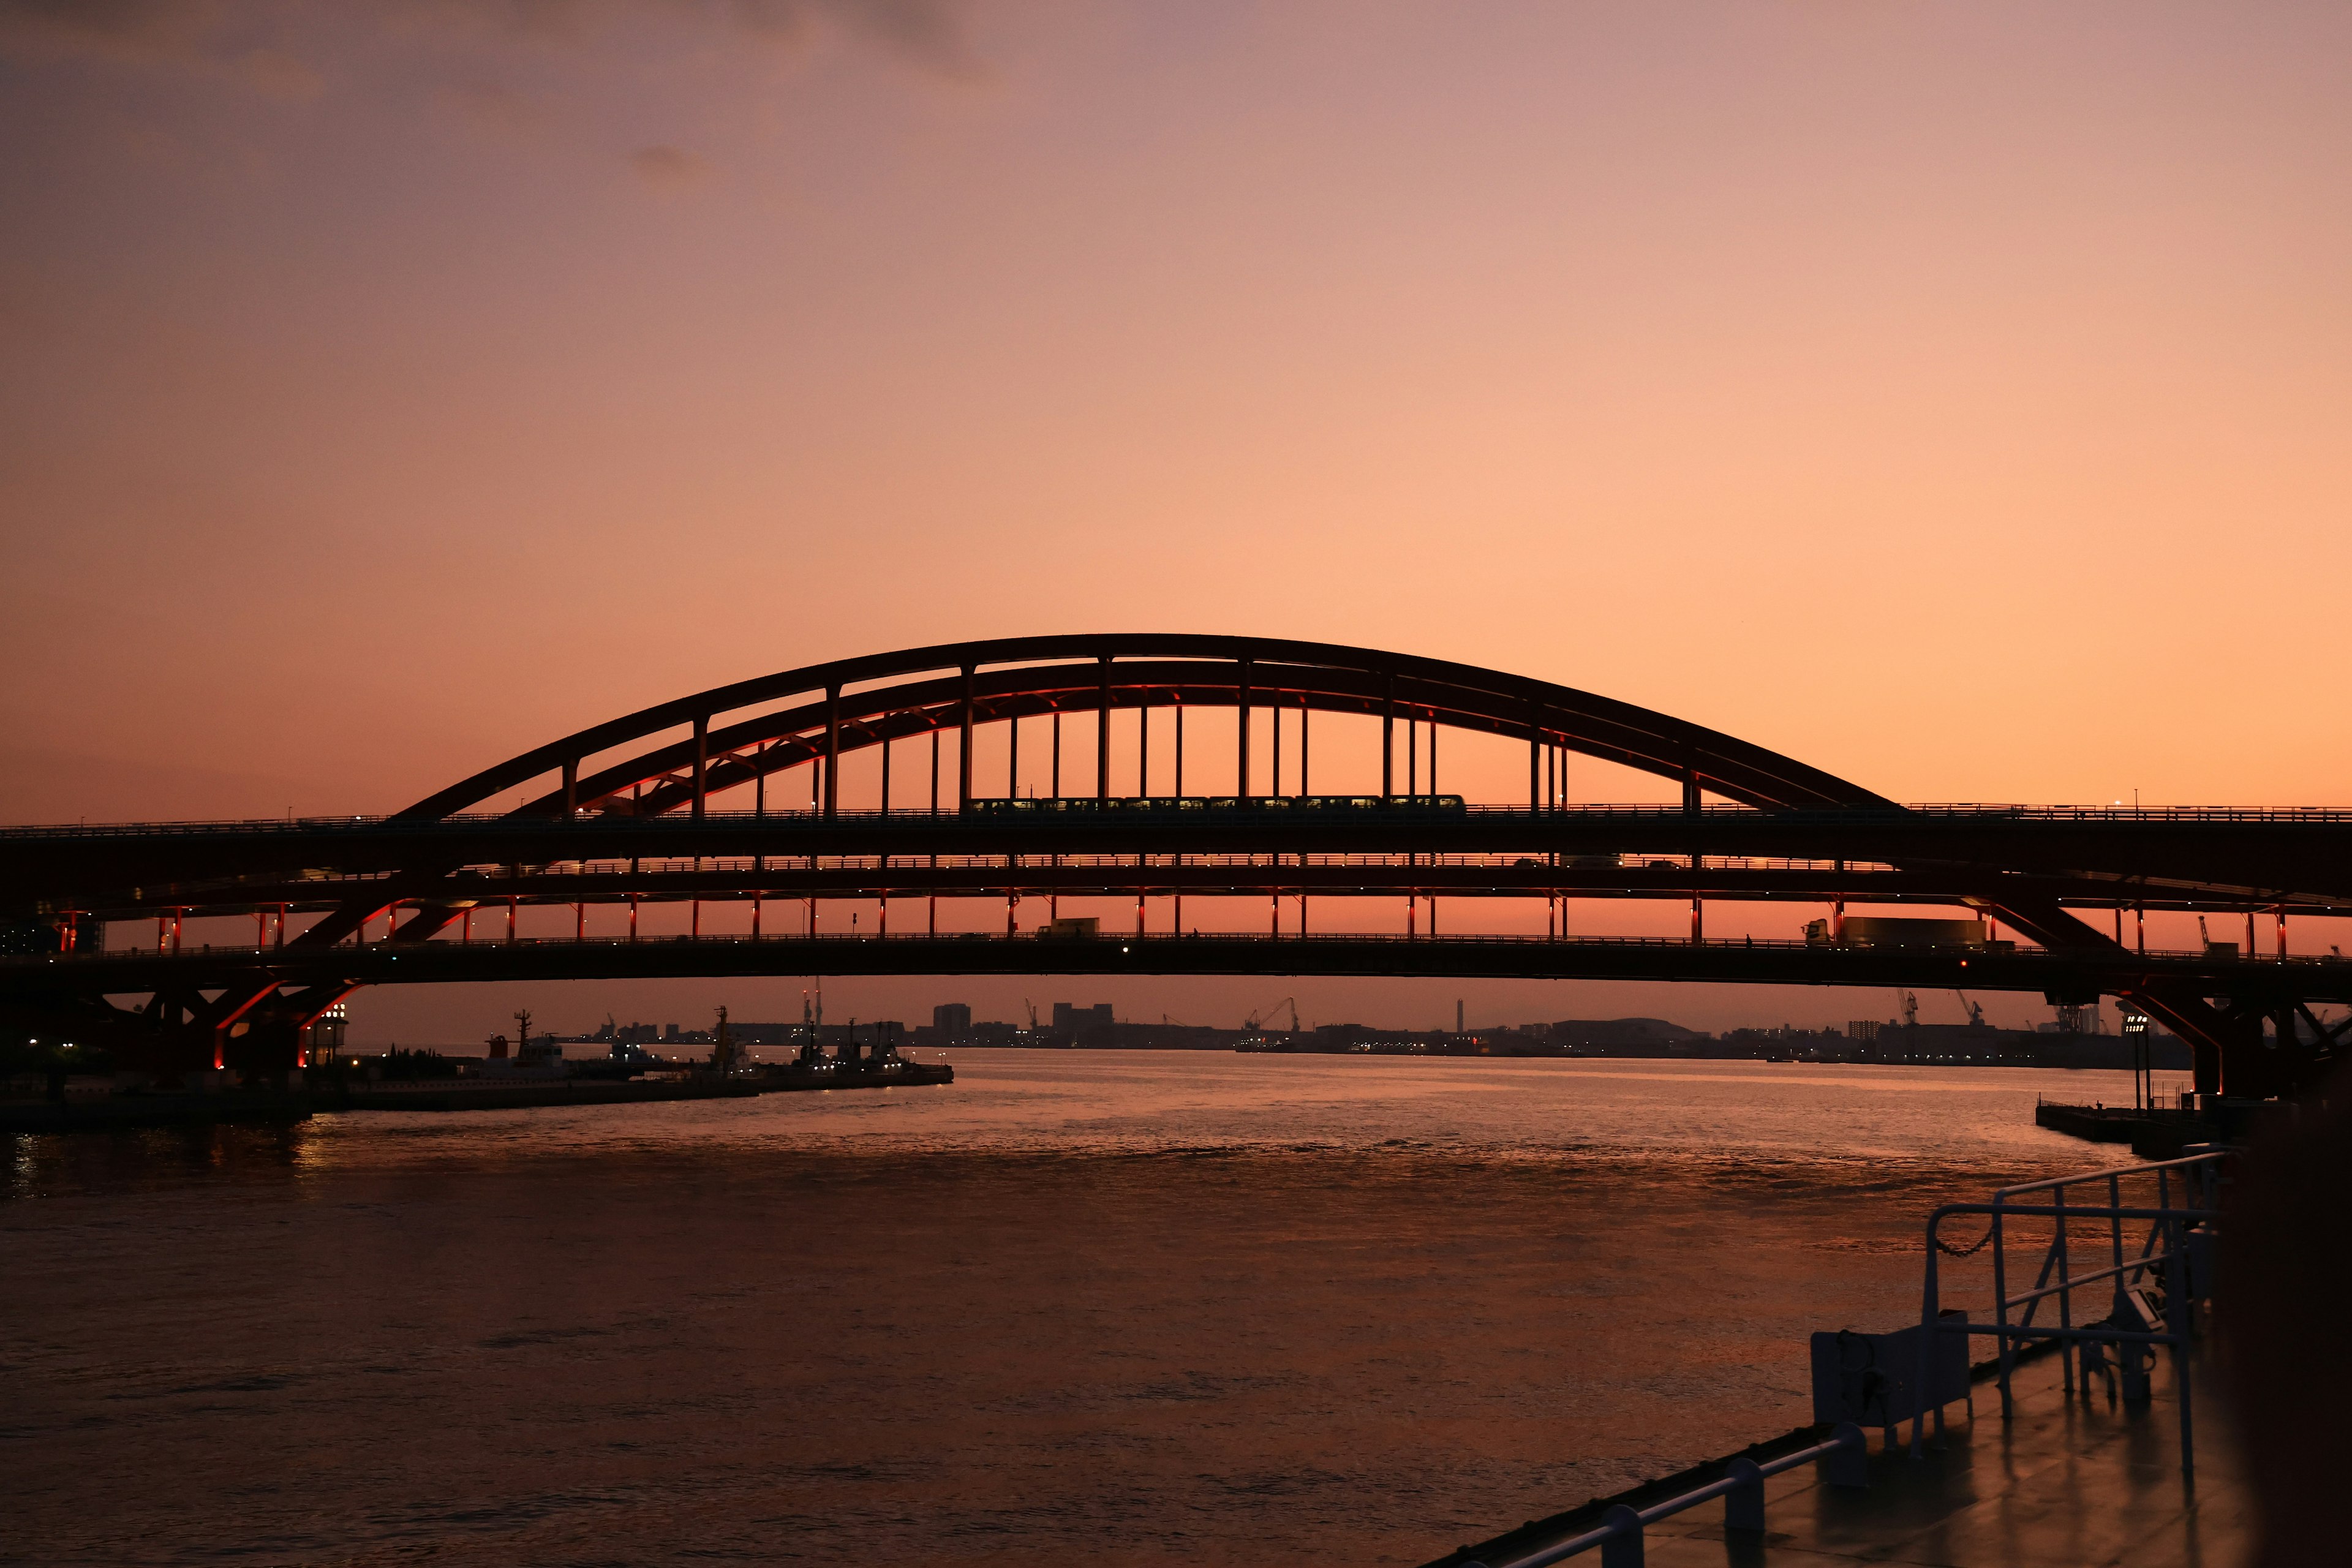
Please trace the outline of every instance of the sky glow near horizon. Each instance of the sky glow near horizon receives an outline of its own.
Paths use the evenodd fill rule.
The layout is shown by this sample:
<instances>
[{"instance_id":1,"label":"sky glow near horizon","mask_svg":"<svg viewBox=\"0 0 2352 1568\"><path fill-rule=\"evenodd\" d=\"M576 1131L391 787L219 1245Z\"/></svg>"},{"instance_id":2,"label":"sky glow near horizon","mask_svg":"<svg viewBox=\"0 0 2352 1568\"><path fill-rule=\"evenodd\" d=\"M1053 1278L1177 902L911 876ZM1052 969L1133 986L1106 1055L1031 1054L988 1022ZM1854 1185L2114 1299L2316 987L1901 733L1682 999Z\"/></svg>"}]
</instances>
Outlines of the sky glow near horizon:
<instances>
[{"instance_id":1,"label":"sky glow near horizon","mask_svg":"<svg viewBox=\"0 0 2352 1568\"><path fill-rule=\"evenodd\" d=\"M1899 799L2346 805L2352 746L2330 635L2347 572L2352 398L2351 16L2325 5L1132 5L907 0L58 4L0 0L0 506L7 651L0 820L387 811L532 744L679 693L830 658L969 637L1120 628L1259 633L1394 648L1526 673L1664 710L1797 757ZM1487 1019L1658 1012L1694 1024L1885 1015L1885 999L1625 986L1512 990ZM1265 983L1061 986L1070 999L1236 1018ZM915 1016L952 994L1013 1017L1019 984L871 983L853 1011ZM383 992L356 1007L457 1040L504 1002ZM1524 756L1465 746L1449 785L1502 800L1524 791ZM1383 1023L1450 1019L1454 986L1400 981ZM628 991L693 1023L709 985ZM1644 784L1594 769L1577 794L1640 799Z\"/></svg>"}]
</instances>

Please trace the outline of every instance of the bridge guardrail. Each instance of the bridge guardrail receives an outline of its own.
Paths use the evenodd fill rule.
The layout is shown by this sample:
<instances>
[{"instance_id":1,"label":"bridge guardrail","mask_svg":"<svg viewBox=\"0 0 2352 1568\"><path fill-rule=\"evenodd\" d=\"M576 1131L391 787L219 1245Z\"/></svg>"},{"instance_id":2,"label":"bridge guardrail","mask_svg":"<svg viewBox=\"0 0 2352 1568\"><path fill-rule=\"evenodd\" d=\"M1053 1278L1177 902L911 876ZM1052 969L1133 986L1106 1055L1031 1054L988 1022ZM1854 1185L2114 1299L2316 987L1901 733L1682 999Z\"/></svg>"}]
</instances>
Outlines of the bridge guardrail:
<instances>
[{"instance_id":1,"label":"bridge guardrail","mask_svg":"<svg viewBox=\"0 0 2352 1568\"><path fill-rule=\"evenodd\" d=\"M1708 819L1885 823L1903 815L1943 820L2142 824L2352 824L2352 809L2322 807L2116 806L1976 803L1919 803L1876 810L1848 807L1769 810L1734 803L1705 804L1696 815ZM561 816L532 818L496 813L462 813L438 817L399 817L373 815L89 824L30 824L0 826L0 838L122 837L212 834L313 833L336 830L432 833L471 826L505 828L534 825L561 826ZM1682 820L1692 815L1677 803L1582 803L1559 807L1471 804L1429 814L1437 816L1587 817ZM822 813L806 810L707 811L698 826L797 826L827 821ZM949 808L899 807L887 813L843 807L832 822L957 818ZM687 820L675 815L643 817L583 813L571 826L684 826ZM1401 805L1381 807L1383 813L1412 815L1413 808Z\"/></svg>"},{"instance_id":2,"label":"bridge guardrail","mask_svg":"<svg viewBox=\"0 0 2352 1568\"><path fill-rule=\"evenodd\" d=\"M1828 954L1991 957L2079 966L2082 957L2031 946L1996 952L1982 945L1875 947L1838 945L1778 938L1592 935L1473 933L1199 931L1102 932L1094 936L1048 935L1034 929L1009 935L1002 931L869 932L736 932L647 934L643 936L488 936L474 942L439 935L420 943L371 940L363 951L403 952L428 948L625 946L666 943L827 943L846 946L874 942L907 943L964 941L1168 944L1228 941L1291 943L1320 942L1618 948L1791 952ZM93 963L121 956L191 957L248 954L266 957L296 950L241 942L191 944L179 948L131 945L0 956L0 964ZM2151 951L2127 954L2125 968L2152 962L2203 968L2231 962L2251 968L2275 969L2281 963L2327 969L2352 963L2352 957L2306 954L2219 960L2197 951ZM302 948L303 955L352 950L354 944L341 942L333 948Z\"/></svg>"}]
</instances>

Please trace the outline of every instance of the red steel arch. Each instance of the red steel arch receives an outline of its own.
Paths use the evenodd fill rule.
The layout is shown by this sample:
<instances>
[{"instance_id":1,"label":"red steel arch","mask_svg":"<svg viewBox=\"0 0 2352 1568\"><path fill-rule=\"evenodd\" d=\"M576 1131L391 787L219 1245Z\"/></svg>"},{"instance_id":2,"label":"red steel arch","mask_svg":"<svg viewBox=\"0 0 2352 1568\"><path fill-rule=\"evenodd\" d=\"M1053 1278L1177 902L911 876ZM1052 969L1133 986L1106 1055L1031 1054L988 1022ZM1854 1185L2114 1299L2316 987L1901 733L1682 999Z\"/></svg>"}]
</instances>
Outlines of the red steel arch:
<instances>
[{"instance_id":1,"label":"red steel arch","mask_svg":"<svg viewBox=\"0 0 2352 1568\"><path fill-rule=\"evenodd\" d=\"M1904 808L1874 792L1753 743L1663 713L1565 686L1460 663L1342 645L1248 637L1124 633L999 638L938 645L805 666L679 698L563 736L470 776L395 814L396 819L440 818L481 809L517 787L557 773L562 784L511 809L512 816L698 811L711 795L806 763L824 763L824 811L836 805L839 757L893 741L1037 715L1178 707L1246 710L1259 705L1415 721L1528 740L1532 784L1541 749L1549 745L1678 781L1689 810L1707 793L1763 810ZM2006 899L1981 906L2047 948L2122 951L2053 900ZM2203 998L2149 984L2123 994L2203 1049L2217 1047L2229 1026ZM301 945L338 942L381 910L353 904L305 934ZM457 905L416 908L397 940L426 941L455 917ZM1109 722L1097 726L1097 790L1108 790ZM233 1018L275 988L261 984L251 996L226 996L216 1011ZM971 745L960 746L958 802L971 799ZM1248 778L1248 725L1240 725L1243 778ZM655 740L687 726L688 739Z\"/></svg>"},{"instance_id":2,"label":"red steel arch","mask_svg":"<svg viewBox=\"0 0 2352 1568\"><path fill-rule=\"evenodd\" d=\"M414 804L398 817L440 817L478 808L518 786L560 771L567 783L515 809L522 815L558 815L567 809L663 813L791 767L892 741L1035 715L1173 707L1244 709L1262 705L1420 721L1551 745L1679 781L1691 805L1703 791L1758 807L1895 806L1875 793L1767 749L1682 720L1566 686L1463 664L1355 647L1271 638L1174 634L1100 634L991 639L923 647L803 667L658 704L539 746ZM593 758L684 726L694 731L583 773ZM712 728L717 720L748 708L766 710ZM967 762L959 799L971 796ZM627 792L652 785L640 801ZM1108 726L1097 742L1108 756Z\"/></svg>"}]
</instances>

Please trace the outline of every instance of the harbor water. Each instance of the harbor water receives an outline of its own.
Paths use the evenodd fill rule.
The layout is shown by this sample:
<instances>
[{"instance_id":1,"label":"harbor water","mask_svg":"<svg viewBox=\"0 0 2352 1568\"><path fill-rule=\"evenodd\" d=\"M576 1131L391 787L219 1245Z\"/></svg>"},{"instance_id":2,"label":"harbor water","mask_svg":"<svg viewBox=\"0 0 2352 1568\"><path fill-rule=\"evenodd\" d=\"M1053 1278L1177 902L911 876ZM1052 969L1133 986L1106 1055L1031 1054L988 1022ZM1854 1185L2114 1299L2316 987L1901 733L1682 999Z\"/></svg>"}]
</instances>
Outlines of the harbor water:
<instances>
[{"instance_id":1,"label":"harbor water","mask_svg":"<svg viewBox=\"0 0 2352 1568\"><path fill-rule=\"evenodd\" d=\"M572 1110L324 1116L288 1129L16 1138L0 1189L7 1300L0 1448L12 1492L0 1563L1419 1563L1444 1549L1808 1421L1806 1334L1827 1327L1893 1328L1917 1312L1920 1222L1934 1202L2128 1156L2035 1129L2034 1098L2128 1100L2128 1075L1627 1060L1496 1060L1005 1050L957 1052L952 1087Z\"/></svg>"}]
</instances>

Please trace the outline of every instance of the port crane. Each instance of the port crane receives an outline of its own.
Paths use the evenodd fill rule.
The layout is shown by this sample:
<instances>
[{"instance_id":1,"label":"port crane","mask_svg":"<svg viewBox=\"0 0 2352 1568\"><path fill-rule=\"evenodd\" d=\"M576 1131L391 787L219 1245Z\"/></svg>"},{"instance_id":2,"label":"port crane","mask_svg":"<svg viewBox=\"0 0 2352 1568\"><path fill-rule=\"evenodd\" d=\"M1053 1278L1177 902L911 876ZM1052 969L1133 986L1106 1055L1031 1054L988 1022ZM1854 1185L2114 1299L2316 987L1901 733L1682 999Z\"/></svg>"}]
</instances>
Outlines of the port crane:
<instances>
[{"instance_id":1,"label":"port crane","mask_svg":"<svg viewBox=\"0 0 2352 1568\"><path fill-rule=\"evenodd\" d=\"M1289 1009L1289 1032L1293 1034L1299 1032L1298 1016L1295 997L1286 997L1261 1011L1254 1011L1247 1016L1244 1027L1253 1032L1259 1030L1264 1018L1271 1016L1277 1010L1286 1006Z\"/></svg>"},{"instance_id":2,"label":"port crane","mask_svg":"<svg viewBox=\"0 0 2352 1568\"><path fill-rule=\"evenodd\" d=\"M1955 994L1962 1004L1967 1013L1969 1026L1972 1027L1983 1026L1983 1007L1969 998L1965 992L1956 990Z\"/></svg>"}]
</instances>

